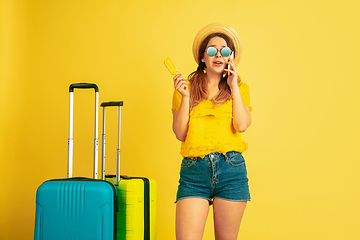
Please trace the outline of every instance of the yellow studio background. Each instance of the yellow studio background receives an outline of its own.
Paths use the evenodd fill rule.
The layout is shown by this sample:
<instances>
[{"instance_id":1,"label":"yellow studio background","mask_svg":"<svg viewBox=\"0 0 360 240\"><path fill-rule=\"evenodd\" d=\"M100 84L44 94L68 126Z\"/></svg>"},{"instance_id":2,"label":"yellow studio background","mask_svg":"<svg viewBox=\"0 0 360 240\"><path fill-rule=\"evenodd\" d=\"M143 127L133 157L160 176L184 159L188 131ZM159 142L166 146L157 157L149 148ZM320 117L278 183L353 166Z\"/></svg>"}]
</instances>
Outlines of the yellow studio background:
<instances>
[{"instance_id":1,"label":"yellow studio background","mask_svg":"<svg viewBox=\"0 0 360 240\"><path fill-rule=\"evenodd\" d=\"M68 86L75 82L96 82L100 89L100 101L123 100L121 173L134 176L145 176L156 179L158 184L158 240L174 239L175 198L180 164L179 143L172 132L171 102L173 90L172 77L163 65L163 60L171 56L184 76L197 69L192 54L192 42L197 31L208 23L219 22L230 25L237 30L242 40L243 51L238 70L244 81L250 85L253 123L244 136L250 147L244 154L247 161L252 199L246 210L238 239L262 240L266 239L287 240L305 239L350 240L360 239L360 197L359 128L360 116L359 31L360 25L359 4L358 0L250 1L152 1L138 0L130 1L110 0L50 1L2 0L0 7L1 60L0 207L0 240L33 239L36 188L45 180L66 177L68 124ZM93 91L75 90L74 175L91 176L93 137ZM107 173L115 173L116 131L116 108L107 110ZM210 213L203 239L213 239L212 216Z\"/></svg>"}]
</instances>

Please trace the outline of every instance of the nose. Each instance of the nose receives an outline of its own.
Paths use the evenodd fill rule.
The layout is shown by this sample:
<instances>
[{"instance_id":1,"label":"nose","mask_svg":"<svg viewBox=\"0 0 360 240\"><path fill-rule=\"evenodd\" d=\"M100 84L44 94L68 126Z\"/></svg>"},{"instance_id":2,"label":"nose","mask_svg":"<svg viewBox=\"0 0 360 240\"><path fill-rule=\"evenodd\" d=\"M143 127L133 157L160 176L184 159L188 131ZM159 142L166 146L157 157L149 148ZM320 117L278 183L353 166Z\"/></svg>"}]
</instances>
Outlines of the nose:
<instances>
[{"instance_id":1,"label":"nose","mask_svg":"<svg viewBox=\"0 0 360 240\"><path fill-rule=\"evenodd\" d=\"M222 57L221 52L220 50L217 50L216 57Z\"/></svg>"}]
</instances>

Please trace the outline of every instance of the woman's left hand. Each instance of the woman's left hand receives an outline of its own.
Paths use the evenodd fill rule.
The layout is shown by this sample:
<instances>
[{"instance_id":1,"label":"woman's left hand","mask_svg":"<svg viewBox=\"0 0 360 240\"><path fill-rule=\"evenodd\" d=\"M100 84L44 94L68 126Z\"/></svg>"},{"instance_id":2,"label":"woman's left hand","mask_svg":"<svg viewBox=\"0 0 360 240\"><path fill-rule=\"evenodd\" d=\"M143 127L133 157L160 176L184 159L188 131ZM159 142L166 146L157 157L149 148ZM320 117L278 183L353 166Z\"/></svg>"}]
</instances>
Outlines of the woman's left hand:
<instances>
[{"instance_id":1,"label":"woman's left hand","mask_svg":"<svg viewBox=\"0 0 360 240\"><path fill-rule=\"evenodd\" d=\"M228 64L230 64L231 68L229 69L225 68L224 71L228 73L227 83L231 89L234 87L238 87L238 74L236 69L235 64L233 60L229 60Z\"/></svg>"}]
</instances>

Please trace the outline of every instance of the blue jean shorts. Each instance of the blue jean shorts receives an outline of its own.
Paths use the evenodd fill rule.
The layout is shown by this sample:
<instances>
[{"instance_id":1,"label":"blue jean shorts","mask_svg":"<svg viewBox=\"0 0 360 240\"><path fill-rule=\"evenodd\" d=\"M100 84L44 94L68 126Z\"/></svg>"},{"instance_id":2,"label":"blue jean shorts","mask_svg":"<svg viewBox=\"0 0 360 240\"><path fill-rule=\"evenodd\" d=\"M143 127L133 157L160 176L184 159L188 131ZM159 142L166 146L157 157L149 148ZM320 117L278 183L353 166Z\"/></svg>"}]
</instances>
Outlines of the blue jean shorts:
<instances>
[{"instance_id":1,"label":"blue jean shorts","mask_svg":"<svg viewBox=\"0 0 360 240\"><path fill-rule=\"evenodd\" d=\"M224 154L215 152L207 155L204 158L196 157L192 159L188 158L184 158L181 165L180 176L176 202L181 199L190 198L200 198L207 199L211 205L214 198L219 198L232 201L251 201L250 195L245 160L240 152L231 151Z\"/></svg>"}]
</instances>

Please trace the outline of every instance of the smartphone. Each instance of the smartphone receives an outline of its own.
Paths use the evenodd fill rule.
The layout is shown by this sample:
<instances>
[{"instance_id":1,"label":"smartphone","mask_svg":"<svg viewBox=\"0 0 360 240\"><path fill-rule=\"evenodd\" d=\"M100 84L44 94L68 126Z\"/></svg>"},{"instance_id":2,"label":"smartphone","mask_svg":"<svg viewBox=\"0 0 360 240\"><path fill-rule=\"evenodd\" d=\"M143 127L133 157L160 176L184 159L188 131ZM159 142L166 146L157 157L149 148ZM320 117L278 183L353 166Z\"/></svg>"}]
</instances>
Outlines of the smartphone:
<instances>
[{"instance_id":1,"label":"smartphone","mask_svg":"<svg viewBox=\"0 0 360 240\"><path fill-rule=\"evenodd\" d=\"M234 60L234 52L232 52L230 56L230 59L233 60ZM229 63L228 65L228 69L230 70L231 69L231 65Z\"/></svg>"}]
</instances>

